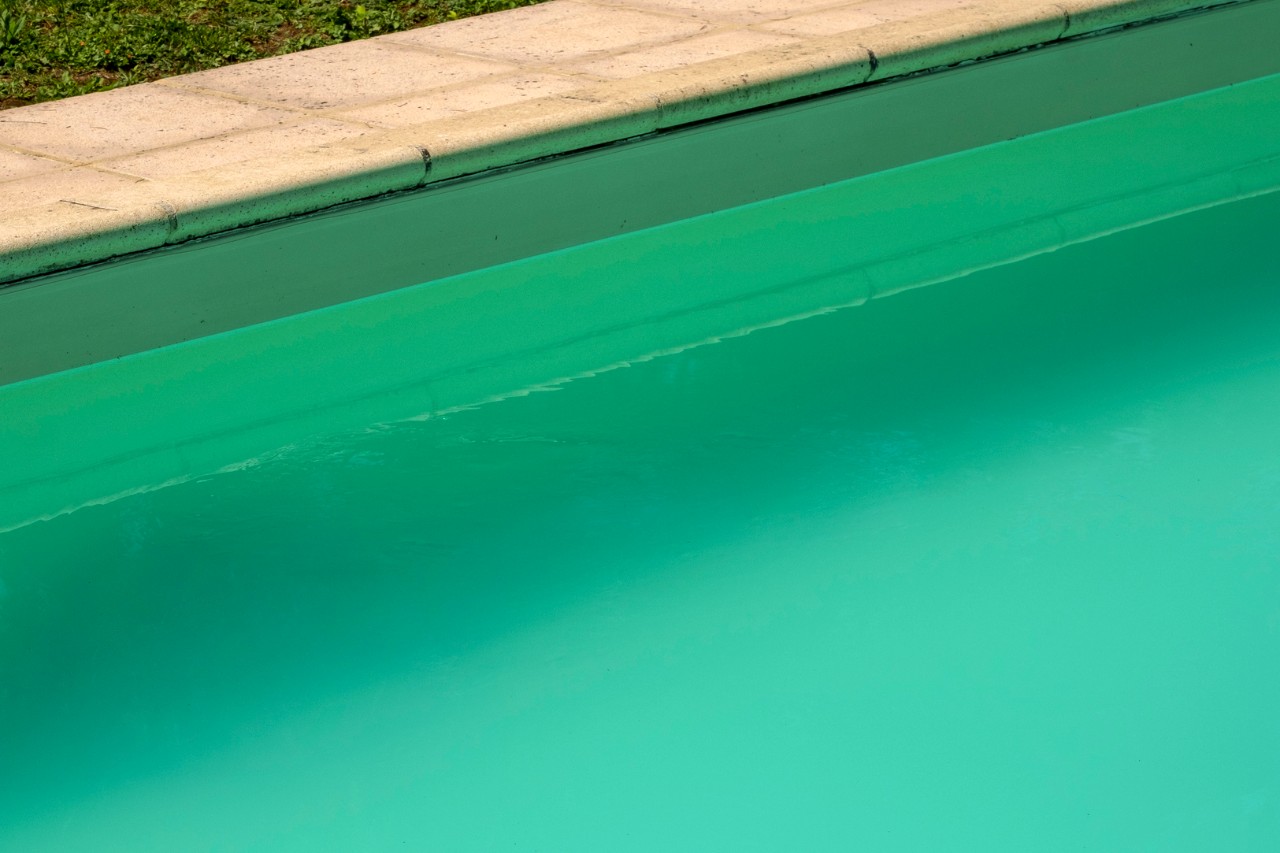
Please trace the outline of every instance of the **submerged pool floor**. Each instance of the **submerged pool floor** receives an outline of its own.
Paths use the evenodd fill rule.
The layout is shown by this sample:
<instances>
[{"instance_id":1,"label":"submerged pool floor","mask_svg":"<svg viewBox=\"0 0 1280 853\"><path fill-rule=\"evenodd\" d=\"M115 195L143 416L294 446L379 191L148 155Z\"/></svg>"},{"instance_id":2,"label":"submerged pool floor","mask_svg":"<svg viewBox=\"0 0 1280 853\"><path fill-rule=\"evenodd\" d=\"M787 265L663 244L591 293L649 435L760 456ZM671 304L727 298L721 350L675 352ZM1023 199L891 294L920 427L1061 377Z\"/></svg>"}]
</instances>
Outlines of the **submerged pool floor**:
<instances>
[{"instance_id":1,"label":"submerged pool floor","mask_svg":"<svg viewBox=\"0 0 1280 853\"><path fill-rule=\"evenodd\" d=\"M251 467L92 507L0 535L0 848L12 850L838 850L1049 849L1276 850L1280 845L1280 268L1268 237L1280 215L1280 193L1189 214L965 277L441 417L312 442Z\"/></svg>"}]
</instances>

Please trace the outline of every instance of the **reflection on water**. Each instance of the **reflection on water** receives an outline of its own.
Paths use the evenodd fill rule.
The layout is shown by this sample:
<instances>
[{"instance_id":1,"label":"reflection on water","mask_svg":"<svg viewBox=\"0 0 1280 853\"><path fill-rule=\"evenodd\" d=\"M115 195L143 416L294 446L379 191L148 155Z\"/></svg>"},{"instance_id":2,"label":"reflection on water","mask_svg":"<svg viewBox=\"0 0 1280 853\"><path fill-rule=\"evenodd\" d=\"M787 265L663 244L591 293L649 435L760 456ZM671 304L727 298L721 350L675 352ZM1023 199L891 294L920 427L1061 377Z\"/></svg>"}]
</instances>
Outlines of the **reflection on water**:
<instances>
[{"instance_id":1,"label":"reflection on water","mask_svg":"<svg viewBox=\"0 0 1280 853\"><path fill-rule=\"evenodd\" d=\"M375 849L432 842L442 849L825 849L1085 846L1263 850L1280 843L1280 481L1280 265L1261 246L1280 209L1280 194L1195 214L976 275L439 418L314 441L261 465L88 509L0 536L0 846L9 849Z\"/></svg>"}]
</instances>

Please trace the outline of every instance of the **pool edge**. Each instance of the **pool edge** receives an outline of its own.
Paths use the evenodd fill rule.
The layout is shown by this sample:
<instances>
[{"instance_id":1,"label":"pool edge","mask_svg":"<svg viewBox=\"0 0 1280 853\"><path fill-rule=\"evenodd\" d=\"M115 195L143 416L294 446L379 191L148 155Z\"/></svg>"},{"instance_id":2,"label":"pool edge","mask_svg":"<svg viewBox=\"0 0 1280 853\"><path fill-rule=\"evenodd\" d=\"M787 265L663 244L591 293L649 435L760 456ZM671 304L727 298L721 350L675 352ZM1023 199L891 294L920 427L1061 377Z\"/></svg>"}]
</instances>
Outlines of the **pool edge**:
<instances>
[{"instance_id":1,"label":"pool edge","mask_svg":"<svg viewBox=\"0 0 1280 853\"><path fill-rule=\"evenodd\" d=\"M270 155L225 167L191 170L167 179L135 181L131 186L68 194L54 202L0 213L0 284L15 284L42 275L384 195L424 187L837 91L845 91L890 80L1211 8L1266 4L1271 0L1123 0L1070 0L1061 4L985 0L959 9L940 2L928 15L835 34L807 37L793 43L685 65L635 78L596 82L564 94L534 99L412 126L368 133L330 145L293 147L288 156ZM130 175L107 162L84 161L69 171L87 186L95 177ZM147 85L167 91L224 95L204 88L199 73ZM49 122L92 95L57 103L40 114ZM654 9L643 0L603 4L607 8ZM0 114L0 124L16 121L21 109ZM380 37L394 46L405 41L404 33ZM251 76L264 60L236 67ZM506 26L520 26L509 14Z\"/></svg>"}]
</instances>

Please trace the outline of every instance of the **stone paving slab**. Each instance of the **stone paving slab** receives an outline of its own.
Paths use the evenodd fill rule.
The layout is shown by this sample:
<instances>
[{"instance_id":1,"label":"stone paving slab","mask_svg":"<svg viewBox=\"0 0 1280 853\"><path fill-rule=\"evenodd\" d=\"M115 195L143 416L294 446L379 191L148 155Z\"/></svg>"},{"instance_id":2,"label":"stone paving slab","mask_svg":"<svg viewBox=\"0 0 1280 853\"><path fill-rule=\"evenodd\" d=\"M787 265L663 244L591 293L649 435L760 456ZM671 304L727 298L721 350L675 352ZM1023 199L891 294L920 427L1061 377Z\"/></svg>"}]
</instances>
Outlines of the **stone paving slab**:
<instances>
[{"instance_id":1,"label":"stone paving slab","mask_svg":"<svg viewBox=\"0 0 1280 853\"><path fill-rule=\"evenodd\" d=\"M527 101L559 96L582 88L588 81L579 76L536 71L502 76L462 86L437 90L428 93L396 98L392 100L345 109L328 111L326 115L382 128L418 127L427 123L474 113Z\"/></svg>"},{"instance_id":2,"label":"stone paving slab","mask_svg":"<svg viewBox=\"0 0 1280 853\"><path fill-rule=\"evenodd\" d=\"M622 53L617 53L577 63L573 67L589 74L608 79L624 79L691 66L710 61L739 56L799 42L797 38L786 35L742 29L744 30L722 30L698 35L679 41Z\"/></svg>"},{"instance_id":3,"label":"stone paving slab","mask_svg":"<svg viewBox=\"0 0 1280 853\"><path fill-rule=\"evenodd\" d=\"M0 283L397 191L789 100L942 67L1206 7L1273 0L839 0L555 0L541 5L187 75L169 80L0 112Z\"/></svg>"},{"instance_id":4,"label":"stone paving slab","mask_svg":"<svg viewBox=\"0 0 1280 853\"><path fill-rule=\"evenodd\" d=\"M103 158L96 165L114 172L154 181L180 177L213 169L229 171L249 162L264 159L279 160L312 147L320 147L343 141L350 142L376 134L377 130L360 123L316 116L301 116L287 121L248 131L199 140L186 144L154 149L115 158Z\"/></svg>"},{"instance_id":5,"label":"stone paving slab","mask_svg":"<svg viewBox=\"0 0 1280 853\"><path fill-rule=\"evenodd\" d=\"M15 180L0 182L0 210L13 212L44 205L67 206L93 206L100 200L122 192L131 192L140 181L139 177L117 173L93 166L73 167L60 162L55 169L40 172L37 179Z\"/></svg>"},{"instance_id":6,"label":"stone paving slab","mask_svg":"<svg viewBox=\"0 0 1280 853\"><path fill-rule=\"evenodd\" d=\"M0 112L0 145L74 163L87 163L123 154L140 152L222 136L283 121L293 117L287 112L252 103L183 91L157 84L146 84Z\"/></svg>"},{"instance_id":7,"label":"stone paving slab","mask_svg":"<svg viewBox=\"0 0 1280 853\"><path fill-rule=\"evenodd\" d=\"M657 14L619 6L611 7L598 6L576 0L558 0L546 4L393 34L385 37L388 42L449 51L456 54L529 65L547 65L631 49L643 45L674 42L706 31L710 25L700 18Z\"/></svg>"},{"instance_id":8,"label":"stone paving slab","mask_svg":"<svg viewBox=\"0 0 1280 853\"><path fill-rule=\"evenodd\" d=\"M300 110L319 110L360 105L486 78L514 69L511 64L453 55L441 55L383 39L372 39L319 48L190 74L164 81L164 85L234 97L238 100Z\"/></svg>"},{"instance_id":9,"label":"stone paving slab","mask_svg":"<svg viewBox=\"0 0 1280 853\"><path fill-rule=\"evenodd\" d=\"M0 149L0 183L12 182L55 170L66 166L62 162L49 158L22 153L18 151Z\"/></svg>"}]
</instances>

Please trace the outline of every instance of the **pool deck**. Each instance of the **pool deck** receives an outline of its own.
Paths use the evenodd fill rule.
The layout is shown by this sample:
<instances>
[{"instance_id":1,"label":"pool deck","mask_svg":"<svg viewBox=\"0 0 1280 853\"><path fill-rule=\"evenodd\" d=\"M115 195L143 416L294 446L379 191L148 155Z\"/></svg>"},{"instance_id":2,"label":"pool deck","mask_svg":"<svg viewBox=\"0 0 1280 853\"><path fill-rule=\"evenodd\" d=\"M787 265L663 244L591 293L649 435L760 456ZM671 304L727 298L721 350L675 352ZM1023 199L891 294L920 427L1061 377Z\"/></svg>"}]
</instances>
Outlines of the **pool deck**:
<instances>
[{"instance_id":1,"label":"pool deck","mask_svg":"<svg viewBox=\"0 0 1280 853\"><path fill-rule=\"evenodd\" d=\"M177 77L116 90L0 112L0 284L249 226L503 168L760 108L1216 6L1258 1L1208 2L1202 0L555 0L541 5Z\"/></svg>"}]
</instances>

